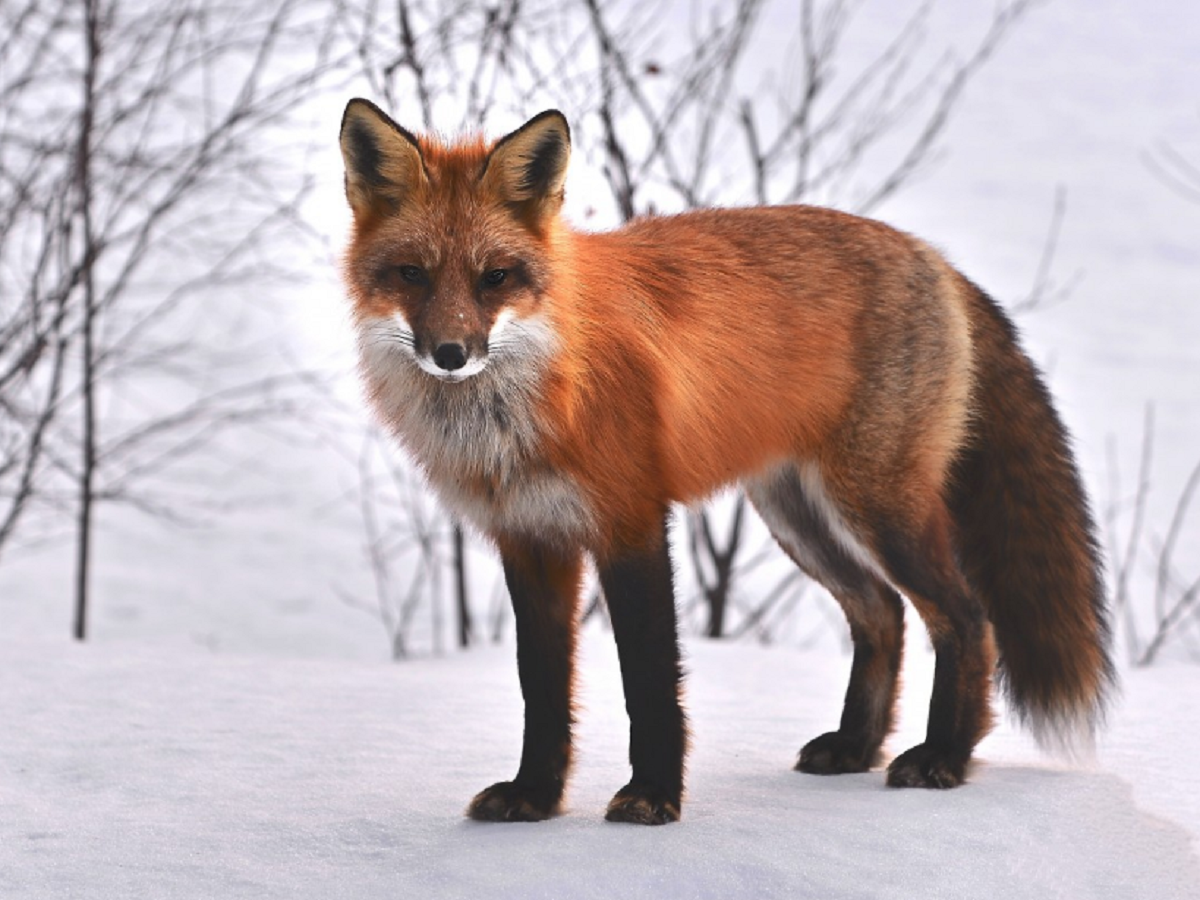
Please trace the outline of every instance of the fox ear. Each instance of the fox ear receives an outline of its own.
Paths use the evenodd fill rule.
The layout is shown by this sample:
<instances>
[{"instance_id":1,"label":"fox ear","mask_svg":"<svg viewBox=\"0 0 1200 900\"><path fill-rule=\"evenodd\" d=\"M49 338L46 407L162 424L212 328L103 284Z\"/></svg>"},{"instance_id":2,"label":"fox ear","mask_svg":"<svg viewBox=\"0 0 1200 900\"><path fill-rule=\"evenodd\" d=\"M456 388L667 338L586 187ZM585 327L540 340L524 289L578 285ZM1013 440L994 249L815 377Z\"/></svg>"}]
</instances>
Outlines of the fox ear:
<instances>
[{"instance_id":1,"label":"fox ear","mask_svg":"<svg viewBox=\"0 0 1200 900\"><path fill-rule=\"evenodd\" d=\"M570 152L570 131L566 118L558 110L547 110L532 118L522 127L499 140L490 152L483 175L485 187L510 203L525 206L539 218L555 213L561 204Z\"/></svg>"},{"instance_id":2,"label":"fox ear","mask_svg":"<svg viewBox=\"0 0 1200 900\"><path fill-rule=\"evenodd\" d=\"M397 124L370 101L355 98L348 103L341 124L340 145L345 165L345 186L347 199L357 219L394 212L404 202L423 190L426 180L424 165L416 138Z\"/></svg>"}]
</instances>

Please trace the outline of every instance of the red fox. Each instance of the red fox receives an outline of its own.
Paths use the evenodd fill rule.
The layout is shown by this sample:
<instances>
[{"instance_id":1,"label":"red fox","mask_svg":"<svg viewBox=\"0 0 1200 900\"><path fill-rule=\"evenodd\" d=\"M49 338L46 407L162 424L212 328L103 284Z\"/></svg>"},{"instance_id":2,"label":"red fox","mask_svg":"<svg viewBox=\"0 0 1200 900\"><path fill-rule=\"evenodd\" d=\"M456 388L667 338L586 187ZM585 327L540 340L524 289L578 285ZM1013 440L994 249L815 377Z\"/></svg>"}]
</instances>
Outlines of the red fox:
<instances>
[{"instance_id":1,"label":"red fox","mask_svg":"<svg viewBox=\"0 0 1200 900\"><path fill-rule=\"evenodd\" d=\"M893 725L906 595L928 627L937 656L926 739L889 762L887 785L949 788L963 782L973 748L991 726L990 685L994 669L1015 711L1043 743L1092 738L1114 679L1102 582L1093 523L1062 425L1008 318L992 300L925 243L876 221L807 206L707 210L641 219L610 233L579 233L560 218L571 136L563 114L547 110L493 144L478 138L450 144L409 133L370 102L356 98L346 108L340 134L353 227L344 266L368 398L453 514L477 526L498 548L515 615L519 677L525 704L524 742L517 775L478 793L466 813L479 821L541 820L559 812L571 759L573 661L584 555L595 562L617 645L629 719L631 778L607 806L607 819L656 825L680 818L687 744L667 521L672 504L694 502L727 485L739 483L784 551L838 600L849 622L855 652L840 724L802 747L795 769L820 774L868 771Z\"/></svg>"}]
</instances>

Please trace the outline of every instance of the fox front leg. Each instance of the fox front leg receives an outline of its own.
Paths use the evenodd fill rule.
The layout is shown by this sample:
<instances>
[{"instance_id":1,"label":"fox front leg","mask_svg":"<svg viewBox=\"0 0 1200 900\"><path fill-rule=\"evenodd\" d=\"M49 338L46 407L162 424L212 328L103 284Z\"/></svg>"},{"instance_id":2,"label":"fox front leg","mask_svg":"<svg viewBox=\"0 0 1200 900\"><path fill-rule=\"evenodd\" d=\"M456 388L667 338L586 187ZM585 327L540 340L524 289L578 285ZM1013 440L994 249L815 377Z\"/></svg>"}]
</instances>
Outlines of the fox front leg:
<instances>
[{"instance_id":1,"label":"fox front leg","mask_svg":"<svg viewBox=\"0 0 1200 900\"><path fill-rule=\"evenodd\" d=\"M668 540L665 514L658 530L641 546L629 548L600 563L599 573L616 640L630 724L629 756L632 768L632 780L613 797L606 814L607 820L643 824L662 824L679 820L683 788L683 771L687 740L686 718L679 699L681 671Z\"/></svg>"},{"instance_id":2,"label":"fox front leg","mask_svg":"<svg viewBox=\"0 0 1200 900\"><path fill-rule=\"evenodd\" d=\"M525 705L524 739L520 767L512 781L500 782L481 791L469 804L467 816L480 821L538 821L559 813L571 759L571 730L573 722L571 695L576 637L576 610L582 570L581 556L540 547L501 544L501 555L516 622L519 678Z\"/></svg>"}]
</instances>

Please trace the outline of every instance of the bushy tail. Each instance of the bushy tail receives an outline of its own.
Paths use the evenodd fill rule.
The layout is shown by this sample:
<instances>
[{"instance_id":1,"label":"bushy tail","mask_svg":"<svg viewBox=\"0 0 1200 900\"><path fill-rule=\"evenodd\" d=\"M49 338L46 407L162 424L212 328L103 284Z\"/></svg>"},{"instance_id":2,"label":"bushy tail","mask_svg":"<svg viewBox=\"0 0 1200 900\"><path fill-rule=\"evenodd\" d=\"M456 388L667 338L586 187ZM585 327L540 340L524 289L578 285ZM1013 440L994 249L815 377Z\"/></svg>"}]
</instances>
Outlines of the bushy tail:
<instances>
[{"instance_id":1,"label":"bushy tail","mask_svg":"<svg viewBox=\"0 0 1200 900\"><path fill-rule=\"evenodd\" d=\"M987 605L1000 653L1000 681L1010 704L1044 749L1070 754L1089 751L1116 679L1109 653L1110 635L1095 528L1069 445L1069 439L1037 371L1019 347L1012 322L987 295L970 284L968 301L975 348L975 382L973 436L955 467L949 500L959 532L961 561L970 583Z\"/></svg>"}]
</instances>

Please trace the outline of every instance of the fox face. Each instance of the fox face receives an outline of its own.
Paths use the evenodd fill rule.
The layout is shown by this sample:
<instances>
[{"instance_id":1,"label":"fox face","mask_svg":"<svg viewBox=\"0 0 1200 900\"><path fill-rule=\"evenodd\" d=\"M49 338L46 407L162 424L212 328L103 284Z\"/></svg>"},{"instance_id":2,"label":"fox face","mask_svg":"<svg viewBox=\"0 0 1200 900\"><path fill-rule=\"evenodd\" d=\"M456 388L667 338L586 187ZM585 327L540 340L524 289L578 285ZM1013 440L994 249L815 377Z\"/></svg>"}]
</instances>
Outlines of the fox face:
<instances>
[{"instance_id":1,"label":"fox face","mask_svg":"<svg viewBox=\"0 0 1200 900\"><path fill-rule=\"evenodd\" d=\"M490 147L480 142L445 146L434 140L415 138L367 101L353 100L345 110L340 141L346 168L346 192L355 220L343 270L359 335L360 369L375 410L419 462L446 507L487 532L558 534L576 540L591 527L592 516L581 490L545 465L543 457L550 426L539 413L539 398L560 347L550 297L551 263L569 151L569 132L560 113L547 111Z\"/></svg>"},{"instance_id":2,"label":"fox face","mask_svg":"<svg viewBox=\"0 0 1200 900\"><path fill-rule=\"evenodd\" d=\"M548 325L542 303L550 277L547 248L561 203L569 150L569 130L560 113L546 112L489 148L481 143L450 149L434 141L415 138L367 101L353 101L347 108L340 136L346 168L346 191L356 224L345 268L360 331L371 343L385 343L393 354L425 376L447 383L464 382L481 374L496 356L548 351Z\"/></svg>"},{"instance_id":3,"label":"fox face","mask_svg":"<svg viewBox=\"0 0 1200 900\"><path fill-rule=\"evenodd\" d=\"M538 321L542 286L531 249L519 234L498 241L495 229L482 228L464 245L437 240L437 235L470 232L476 221L488 217L479 210L464 223L449 222L445 210L429 210L417 228L411 222L389 222L376 229L365 256L355 266L366 269L357 277L357 321L371 330L373 339L392 339L395 351L408 355L422 373L445 382L460 382L477 375L486 368L492 355L520 349L520 322Z\"/></svg>"}]
</instances>

